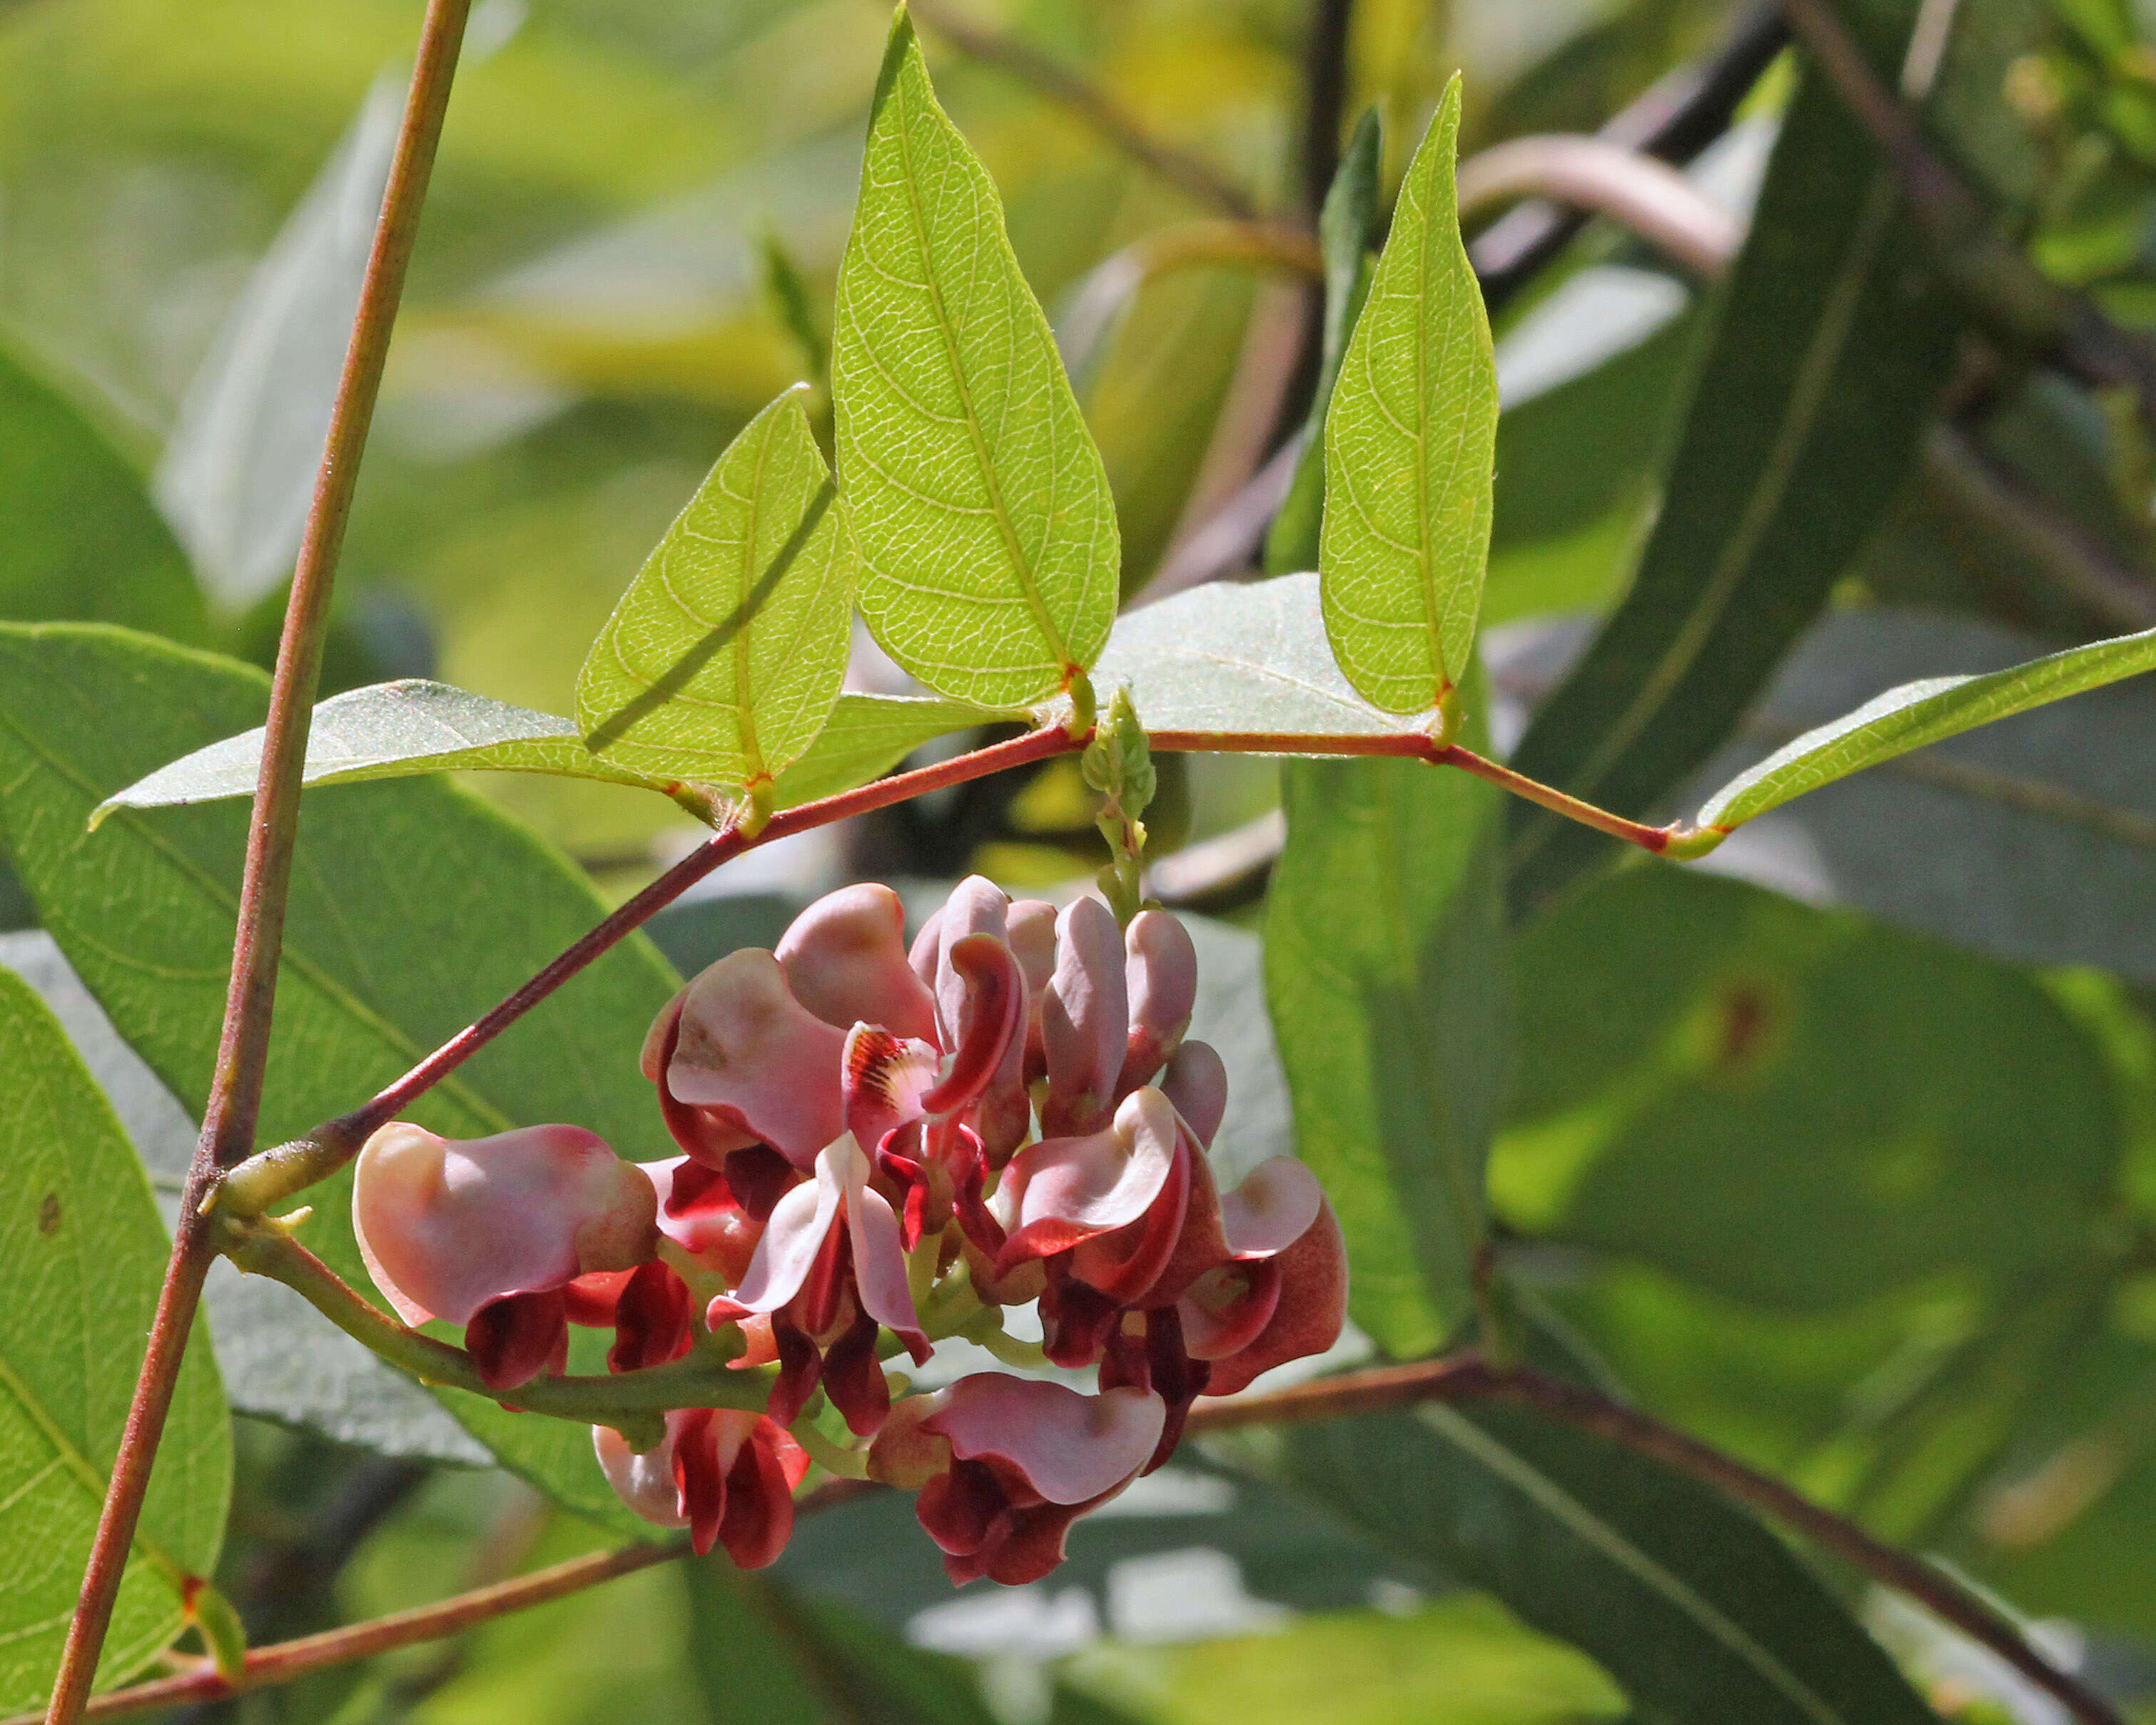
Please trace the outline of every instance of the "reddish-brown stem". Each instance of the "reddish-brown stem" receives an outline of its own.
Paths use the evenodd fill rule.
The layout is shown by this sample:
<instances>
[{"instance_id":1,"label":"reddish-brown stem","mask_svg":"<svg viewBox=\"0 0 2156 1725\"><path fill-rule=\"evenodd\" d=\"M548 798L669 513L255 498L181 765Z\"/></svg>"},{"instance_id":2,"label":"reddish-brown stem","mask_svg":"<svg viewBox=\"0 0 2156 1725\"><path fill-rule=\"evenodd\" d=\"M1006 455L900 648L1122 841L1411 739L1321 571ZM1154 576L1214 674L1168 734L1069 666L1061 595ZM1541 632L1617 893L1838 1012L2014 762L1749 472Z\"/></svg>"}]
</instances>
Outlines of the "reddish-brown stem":
<instances>
[{"instance_id":1,"label":"reddish-brown stem","mask_svg":"<svg viewBox=\"0 0 2156 1725\"><path fill-rule=\"evenodd\" d=\"M226 1011L199 1142L187 1183L171 1258L46 1716L49 1725L74 1725L88 1698L213 1246L200 1204L220 1173L250 1148L259 1112L308 732L333 578L464 31L470 0L430 0L404 113L336 397L315 492L298 554L273 683L245 859Z\"/></svg>"},{"instance_id":2,"label":"reddish-brown stem","mask_svg":"<svg viewBox=\"0 0 2156 1725\"><path fill-rule=\"evenodd\" d=\"M249 1651L237 1681L227 1681L210 1667L126 1688L90 1702L83 1717L100 1719L182 1703L215 1702L254 1689L284 1683L321 1669L458 1633L498 1617L544 1603L679 1557L689 1548L683 1543L638 1545L581 1556L517 1578L387 1616ZM31 1725L37 1715L24 1715L0 1725Z\"/></svg>"},{"instance_id":3,"label":"reddish-brown stem","mask_svg":"<svg viewBox=\"0 0 2156 1725\"><path fill-rule=\"evenodd\" d=\"M1195 1434L1250 1425L1344 1417L1432 1400L1506 1399L1518 1402L1668 1464L1774 1518L1883 1584L1921 1603L1938 1617L1987 1648L2061 1703L2082 1725L2123 1725L2111 1705L2045 1660L2013 1623L1966 1586L1923 1560L1876 1538L1851 1520L1813 1502L1784 1483L1642 1412L1591 1389L1524 1368L1502 1368L1471 1357L1376 1368L1319 1379L1268 1395L1194 1406L1185 1430Z\"/></svg>"}]
</instances>

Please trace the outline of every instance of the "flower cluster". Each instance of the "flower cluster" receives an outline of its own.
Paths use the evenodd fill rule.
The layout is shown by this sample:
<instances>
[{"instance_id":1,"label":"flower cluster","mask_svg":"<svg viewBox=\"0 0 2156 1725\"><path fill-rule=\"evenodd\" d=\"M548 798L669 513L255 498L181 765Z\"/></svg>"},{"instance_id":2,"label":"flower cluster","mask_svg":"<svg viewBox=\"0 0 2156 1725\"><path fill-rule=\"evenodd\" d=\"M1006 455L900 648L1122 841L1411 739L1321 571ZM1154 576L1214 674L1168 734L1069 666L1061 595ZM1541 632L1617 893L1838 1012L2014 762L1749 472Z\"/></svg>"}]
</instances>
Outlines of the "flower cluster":
<instances>
[{"instance_id":1,"label":"flower cluster","mask_svg":"<svg viewBox=\"0 0 2156 1725\"><path fill-rule=\"evenodd\" d=\"M662 1364L698 1349L733 1371L762 1370L770 1389L762 1412L693 1406L668 1414L663 1441L639 1453L613 1428L596 1429L599 1464L631 1508L753 1567L783 1548L808 1455L918 1492L918 1514L955 1580L1032 1581L1055 1567L1071 1522L1168 1458L1197 1396L1235 1393L1265 1368L1328 1348L1345 1316L1346 1260L1337 1224L1308 1170L1280 1157L1221 1193L1206 1155L1228 1099L1219 1055L1184 1035L1196 995L1197 959L1187 930L1164 911L1144 910L1125 929L1100 900L1014 901L978 876L961 883L907 948L899 898L881 885L849 886L808 907L773 951L736 951L693 979L654 1023L643 1056L680 1157L641 1166L621 1162L592 1133L555 1125L455 1143L403 1123L379 1132L361 1154L353 1214L369 1271L403 1319L459 1323L483 1382L501 1392L563 1367L569 1323L612 1327L611 1370ZM1014 1356L998 1309L1037 1302L1045 1364L1097 1370L1098 1394L993 1370L896 1400L889 1358L927 1363L934 1340L963 1333ZM825 1401L860 1445L849 1448L816 1424Z\"/></svg>"}]
</instances>

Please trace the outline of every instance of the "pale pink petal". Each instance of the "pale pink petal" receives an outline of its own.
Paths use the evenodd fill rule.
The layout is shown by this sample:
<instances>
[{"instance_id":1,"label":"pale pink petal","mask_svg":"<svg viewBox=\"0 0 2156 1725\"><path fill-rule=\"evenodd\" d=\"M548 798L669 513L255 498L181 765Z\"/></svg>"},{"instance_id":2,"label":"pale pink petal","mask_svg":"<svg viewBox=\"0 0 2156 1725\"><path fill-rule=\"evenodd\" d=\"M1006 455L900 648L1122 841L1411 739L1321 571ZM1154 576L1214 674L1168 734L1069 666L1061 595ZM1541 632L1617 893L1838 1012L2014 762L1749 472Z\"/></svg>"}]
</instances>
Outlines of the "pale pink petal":
<instances>
[{"instance_id":1,"label":"pale pink petal","mask_svg":"<svg viewBox=\"0 0 2156 1725\"><path fill-rule=\"evenodd\" d=\"M660 1445L642 1454L631 1450L626 1439L612 1428L602 1425L593 1427L594 1447L599 1465L608 1481L627 1507L644 1520L664 1528L687 1527L690 1517L682 1510L673 1466L677 1423L685 1418L682 1413L667 1415L667 1437Z\"/></svg>"},{"instance_id":2,"label":"pale pink petal","mask_svg":"<svg viewBox=\"0 0 2156 1725\"><path fill-rule=\"evenodd\" d=\"M395 1122L375 1132L360 1153L353 1187L353 1224L362 1257L377 1286L404 1322L416 1325L434 1317L464 1326L481 1307L508 1295L559 1288L584 1272L627 1269L649 1260L656 1246L656 1194L643 1171L617 1158L602 1139L582 1128L562 1124L527 1127L471 1141L446 1140L408 1123Z\"/></svg>"},{"instance_id":3,"label":"pale pink petal","mask_svg":"<svg viewBox=\"0 0 2156 1725\"><path fill-rule=\"evenodd\" d=\"M932 1044L906 1040L876 1024L856 1024L846 1037L842 1056L846 1127L865 1150L880 1148L886 1136L897 1127L924 1116L924 1100L937 1086L941 1060Z\"/></svg>"},{"instance_id":4,"label":"pale pink petal","mask_svg":"<svg viewBox=\"0 0 2156 1725\"><path fill-rule=\"evenodd\" d=\"M742 1282L726 1303L745 1312L769 1313L786 1305L801 1289L830 1230L839 1216L844 1192L842 1171L829 1152L817 1157L814 1178L787 1192L774 1207ZM831 1147L853 1149L851 1136L844 1136Z\"/></svg>"},{"instance_id":5,"label":"pale pink petal","mask_svg":"<svg viewBox=\"0 0 2156 1725\"><path fill-rule=\"evenodd\" d=\"M796 916L774 950L794 997L808 1011L843 1031L860 1021L882 1026L904 1038L927 1039L935 1036L934 1000L909 965L903 935L904 910L897 894L880 883L861 883L824 896Z\"/></svg>"},{"instance_id":6,"label":"pale pink petal","mask_svg":"<svg viewBox=\"0 0 2156 1725\"><path fill-rule=\"evenodd\" d=\"M689 985L680 1013L679 1037L666 1075L666 1089L680 1102L714 1111L752 1132L803 1170L844 1128L841 1077L844 1033L808 1012L793 996L777 957L762 949L742 949L720 959Z\"/></svg>"},{"instance_id":7,"label":"pale pink petal","mask_svg":"<svg viewBox=\"0 0 2156 1725\"><path fill-rule=\"evenodd\" d=\"M1226 1111L1229 1077L1219 1054L1209 1044L1198 1040L1183 1042L1168 1061L1158 1087L1166 1094L1201 1145L1209 1147Z\"/></svg>"},{"instance_id":8,"label":"pale pink petal","mask_svg":"<svg viewBox=\"0 0 2156 1725\"><path fill-rule=\"evenodd\" d=\"M991 1084L1006 1076L1015 1078L1019 1068L1012 1057L1018 1050L1025 1009L1024 979L1017 961L1002 939L986 933L969 935L951 944L944 961L965 987L953 1040L948 1045L949 1061L942 1081L921 1099L925 1111L937 1114L952 1113L968 1106Z\"/></svg>"},{"instance_id":9,"label":"pale pink petal","mask_svg":"<svg viewBox=\"0 0 2156 1725\"><path fill-rule=\"evenodd\" d=\"M1337 1340L1346 1320L1349 1270L1343 1236L1330 1205L1322 1204L1317 1219L1301 1237L1276 1257L1255 1267L1277 1272L1281 1291L1272 1315L1260 1334L1246 1347L1212 1363L1205 1394L1222 1396L1239 1392L1265 1370L1290 1360L1322 1353Z\"/></svg>"},{"instance_id":10,"label":"pale pink petal","mask_svg":"<svg viewBox=\"0 0 2156 1725\"><path fill-rule=\"evenodd\" d=\"M1180 1042L1195 1005L1198 970L1196 952L1188 933L1178 920L1165 911L1147 910L1134 918L1126 933L1129 1024L1128 1039L1118 1086L1125 1091L1151 1081Z\"/></svg>"},{"instance_id":11,"label":"pale pink petal","mask_svg":"<svg viewBox=\"0 0 2156 1725\"><path fill-rule=\"evenodd\" d=\"M1111 1491L1148 1461L1165 1426L1165 1404L1159 1396L1125 1386L1089 1397L1055 1383L988 1372L969 1376L950 1386L944 1406L920 1422L921 1430L947 1438L958 1460L996 1460L1009 1464L1047 1502L1066 1505L1083 1502Z\"/></svg>"},{"instance_id":12,"label":"pale pink petal","mask_svg":"<svg viewBox=\"0 0 2156 1725\"><path fill-rule=\"evenodd\" d=\"M1055 906L1040 899L1012 901L1006 913L1006 938L1025 974L1029 995L1037 1001L1055 973L1057 913Z\"/></svg>"},{"instance_id":13,"label":"pale pink petal","mask_svg":"<svg viewBox=\"0 0 2156 1725\"><path fill-rule=\"evenodd\" d=\"M1222 1229L1229 1250L1238 1258L1266 1257L1280 1252L1303 1235L1316 1220L1325 1200L1321 1185L1308 1168L1291 1156L1274 1157L1251 1171L1236 1188L1221 1196L1219 1204Z\"/></svg>"},{"instance_id":14,"label":"pale pink petal","mask_svg":"<svg viewBox=\"0 0 2156 1725\"><path fill-rule=\"evenodd\" d=\"M1122 933L1112 912L1097 898L1081 896L1065 908L1058 921L1055 967L1041 1010L1048 1085L1041 1119L1043 1133L1054 1137L1093 1131L1114 1107L1116 1084L1125 1060L1128 1014Z\"/></svg>"},{"instance_id":15,"label":"pale pink petal","mask_svg":"<svg viewBox=\"0 0 2156 1725\"><path fill-rule=\"evenodd\" d=\"M654 1019L647 1033L639 1054L639 1068L645 1080L659 1085L667 1058L667 1044L679 1019L688 990L685 986Z\"/></svg>"},{"instance_id":16,"label":"pale pink petal","mask_svg":"<svg viewBox=\"0 0 2156 1725\"><path fill-rule=\"evenodd\" d=\"M942 1045L947 1052L957 1045L963 1018L968 987L965 978L954 971L949 960L952 947L969 935L987 932L1003 941L1006 936L1009 900L1002 891L983 877L973 875L959 882L937 916L937 958L934 989Z\"/></svg>"},{"instance_id":17,"label":"pale pink petal","mask_svg":"<svg viewBox=\"0 0 2156 1725\"><path fill-rule=\"evenodd\" d=\"M940 908L930 915L916 934L909 951L909 967L924 987L933 992L941 948L940 937L942 911Z\"/></svg>"},{"instance_id":18,"label":"pale pink petal","mask_svg":"<svg viewBox=\"0 0 2156 1725\"><path fill-rule=\"evenodd\" d=\"M848 1225L852 1249L855 1284L861 1308L879 1323L907 1338L920 1338L920 1324L909 1286L907 1268L897 1218L888 1200L865 1184L869 1169L866 1158L849 1144L843 1170ZM834 1146L834 1158L842 1153Z\"/></svg>"},{"instance_id":19,"label":"pale pink petal","mask_svg":"<svg viewBox=\"0 0 2156 1725\"><path fill-rule=\"evenodd\" d=\"M1173 1110L1159 1091L1143 1088L1125 1100L1110 1126L1086 1137L1043 1140L1015 1156L996 1195L998 1215L1011 1234L998 1264L1003 1269L1024 1258L1064 1250L1097 1234L1125 1226L1144 1215L1162 1191L1174 1165L1179 1127Z\"/></svg>"}]
</instances>

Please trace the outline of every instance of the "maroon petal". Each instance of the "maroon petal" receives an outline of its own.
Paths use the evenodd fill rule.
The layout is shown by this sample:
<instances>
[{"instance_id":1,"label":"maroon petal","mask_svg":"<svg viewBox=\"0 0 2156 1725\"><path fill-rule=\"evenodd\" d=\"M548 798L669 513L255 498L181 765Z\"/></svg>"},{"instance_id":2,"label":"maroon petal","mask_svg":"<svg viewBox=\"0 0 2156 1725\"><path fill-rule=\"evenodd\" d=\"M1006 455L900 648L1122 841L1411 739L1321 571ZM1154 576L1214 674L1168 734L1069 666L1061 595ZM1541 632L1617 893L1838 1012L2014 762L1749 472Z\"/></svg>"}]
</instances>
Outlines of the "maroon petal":
<instances>
[{"instance_id":1,"label":"maroon petal","mask_svg":"<svg viewBox=\"0 0 2156 1725\"><path fill-rule=\"evenodd\" d=\"M798 1449L769 1419L759 1418L751 1435L743 1441L727 1474L725 1502L716 1537L738 1567L748 1570L767 1566L783 1553L795 1522L793 1488L799 1476L789 1470L782 1447L799 1455Z\"/></svg>"},{"instance_id":2,"label":"maroon petal","mask_svg":"<svg viewBox=\"0 0 2156 1725\"><path fill-rule=\"evenodd\" d=\"M488 1301L474 1314L465 1327L465 1344L482 1382L491 1390L506 1393L545 1373L558 1373L566 1361L567 1343L566 1301L560 1290L517 1294Z\"/></svg>"},{"instance_id":3,"label":"maroon petal","mask_svg":"<svg viewBox=\"0 0 2156 1725\"><path fill-rule=\"evenodd\" d=\"M632 1272L618 1298L615 1317L616 1338L608 1354L608 1370L618 1373L666 1363L687 1353L691 1343L691 1296L685 1281L665 1264L654 1261Z\"/></svg>"}]
</instances>

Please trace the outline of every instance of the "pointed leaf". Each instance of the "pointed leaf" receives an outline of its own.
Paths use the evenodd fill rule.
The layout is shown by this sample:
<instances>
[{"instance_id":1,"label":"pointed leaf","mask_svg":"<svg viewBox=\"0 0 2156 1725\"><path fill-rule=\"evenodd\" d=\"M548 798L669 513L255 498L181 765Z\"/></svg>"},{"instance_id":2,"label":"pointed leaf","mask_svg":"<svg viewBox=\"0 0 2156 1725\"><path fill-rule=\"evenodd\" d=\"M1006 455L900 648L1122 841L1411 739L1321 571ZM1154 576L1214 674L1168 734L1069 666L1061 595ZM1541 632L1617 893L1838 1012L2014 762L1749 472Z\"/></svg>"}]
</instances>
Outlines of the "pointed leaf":
<instances>
[{"instance_id":1,"label":"pointed leaf","mask_svg":"<svg viewBox=\"0 0 2156 1725\"><path fill-rule=\"evenodd\" d=\"M1324 305L1320 362L1306 429L1306 442L1286 500L1267 536L1264 549L1264 571L1273 576L1314 568L1317 563L1325 491L1324 427L1345 349L1371 282L1368 251L1377 232L1382 190L1383 131L1379 109L1373 105L1358 123L1319 215L1319 235L1324 269Z\"/></svg>"},{"instance_id":2,"label":"pointed leaf","mask_svg":"<svg viewBox=\"0 0 2156 1725\"><path fill-rule=\"evenodd\" d=\"M1512 1056L1497 835L1502 794L1481 781L1409 760L1291 762L1281 773L1289 835L1268 895L1265 944L1267 993L1292 1100L1298 1152L1319 1175L1342 1222L1352 1264L1351 1313L1389 1353L1404 1358L1437 1348L1471 1307L1471 1277L1486 1228L1482 1184Z\"/></svg>"},{"instance_id":3,"label":"pointed leaf","mask_svg":"<svg viewBox=\"0 0 2156 1725\"><path fill-rule=\"evenodd\" d=\"M1302 572L1247 585L1209 583L1122 617L1096 670L1098 684L1127 683L1141 720L1152 730L1283 733L1312 737L1390 735L1402 731L1401 722L1365 701L1342 676L1325 638L1317 575Z\"/></svg>"},{"instance_id":4,"label":"pointed leaf","mask_svg":"<svg viewBox=\"0 0 2156 1725\"><path fill-rule=\"evenodd\" d=\"M1892 176L1829 85L1806 74L1784 119L1745 247L1736 263L1668 474L1663 503L1628 592L1578 666L1537 714L1510 763L1522 772L1622 814L1646 815L1707 760L1742 717L1885 511L1912 460L1956 352L1957 321L1935 282L1915 271L1921 254L1900 212ZM1622 845L1523 803L1512 812L1507 865L1516 906L1546 904L1582 872L1614 860ZM1852 23L1906 35L1916 0L1851 12ZM1870 43L1887 76L1899 61L1898 37Z\"/></svg>"},{"instance_id":5,"label":"pointed leaf","mask_svg":"<svg viewBox=\"0 0 2156 1725\"><path fill-rule=\"evenodd\" d=\"M932 689L986 706L1021 705L1049 695L1090 667L1108 634L1118 596L1119 537L1105 469L1069 386L1046 320L1018 268L989 176L937 105L910 22L899 13L875 96L855 223L839 275L832 366L839 468L865 563L858 600L873 632L895 660Z\"/></svg>"},{"instance_id":6,"label":"pointed leaf","mask_svg":"<svg viewBox=\"0 0 2156 1725\"><path fill-rule=\"evenodd\" d=\"M1320 552L1327 628L1348 679L1372 704L1392 712L1418 712L1435 706L1464 677L1473 644L1490 536L1497 399L1491 340L1479 286L1459 234L1453 171L1461 97L1455 77L1404 180L1389 237L1347 349L1325 426L1326 503Z\"/></svg>"},{"instance_id":7,"label":"pointed leaf","mask_svg":"<svg viewBox=\"0 0 2156 1725\"><path fill-rule=\"evenodd\" d=\"M0 1305L8 1316L0 1353L0 1708L10 1713L42 1703L67 1629L131 1401L170 1247L141 1168L114 1114L54 1018L19 978L0 970ZM183 1626L181 1584L213 1572L223 1530L233 1468L229 1422L209 1349L197 1345L185 1358L130 1563L121 1583L102 1669L117 1682L172 1643Z\"/></svg>"},{"instance_id":8,"label":"pointed leaf","mask_svg":"<svg viewBox=\"0 0 2156 1725\"><path fill-rule=\"evenodd\" d=\"M1509 1407L1429 1407L1412 1414L1372 1416L1296 1428L1289 1442L1291 1480L1387 1550L1491 1591L1523 1620L1591 1653L1625 1687L1641 1715L1678 1725L1936 1725L1935 1718L1895 1666L1804 1563L1753 1519L1703 1485L1617 1444Z\"/></svg>"},{"instance_id":9,"label":"pointed leaf","mask_svg":"<svg viewBox=\"0 0 2156 1725\"><path fill-rule=\"evenodd\" d=\"M466 770L526 772L601 779L663 791L678 787L679 780L646 776L591 754L571 721L425 680L411 679L352 690L319 704L313 715L302 782L311 786ZM116 809L187 804L254 793L264 732L259 727L212 743L160 768L100 803L90 819L99 825Z\"/></svg>"},{"instance_id":10,"label":"pointed leaf","mask_svg":"<svg viewBox=\"0 0 2156 1725\"><path fill-rule=\"evenodd\" d=\"M858 557L843 503L808 426L803 384L778 398L734 439L629 588L591 649L578 678L575 713L588 747L602 760L640 772L746 789L766 785L811 744L837 700L846 667Z\"/></svg>"},{"instance_id":11,"label":"pointed leaf","mask_svg":"<svg viewBox=\"0 0 2156 1725\"><path fill-rule=\"evenodd\" d=\"M2156 629L2082 645L2000 671L1978 675L1928 679L1892 688L1840 719L1804 733L1715 793L1701 810L1696 824L1724 831L1819 787L1938 741L2072 695L2156 668Z\"/></svg>"}]
</instances>

